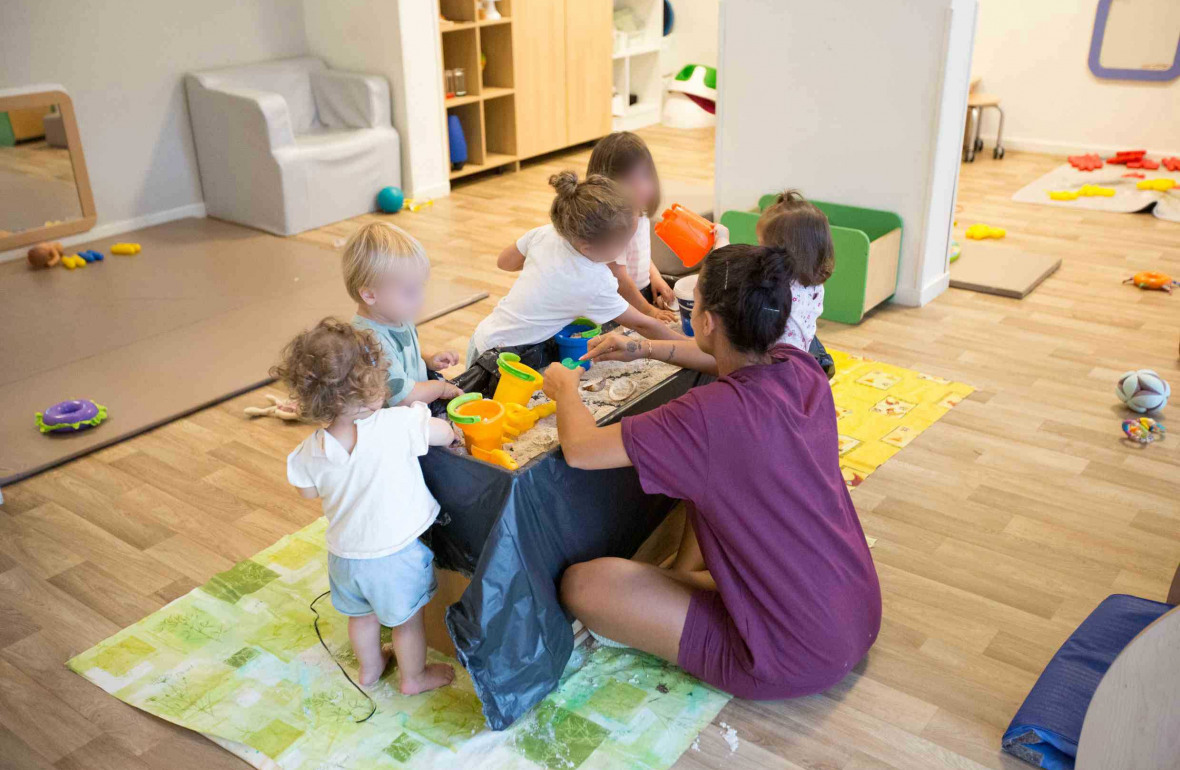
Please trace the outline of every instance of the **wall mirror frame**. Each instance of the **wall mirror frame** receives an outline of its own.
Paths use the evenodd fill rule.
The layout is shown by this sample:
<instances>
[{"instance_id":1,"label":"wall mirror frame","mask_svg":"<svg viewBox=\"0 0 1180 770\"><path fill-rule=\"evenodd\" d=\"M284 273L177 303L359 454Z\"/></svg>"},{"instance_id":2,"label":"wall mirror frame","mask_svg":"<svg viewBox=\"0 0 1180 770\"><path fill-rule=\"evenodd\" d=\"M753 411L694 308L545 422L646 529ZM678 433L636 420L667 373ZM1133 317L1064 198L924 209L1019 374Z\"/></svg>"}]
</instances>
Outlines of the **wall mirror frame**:
<instances>
[{"instance_id":1,"label":"wall mirror frame","mask_svg":"<svg viewBox=\"0 0 1180 770\"><path fill-rule=\"evenodd\" d=\"M1097 77L1105 79L1156 82L1166 82L1180 78L1180 0L1099 0L1096 13L1088 61L1091 72Z\"/></svg>"},{"instance_id":2,"label":"wall mirror frame","mask_svg":"<svg viewBox=\"0 0 1180 770\"><path fill-rule=\"evenodd\" d=\"M87 231L93 228L96 221L96 211L72 100L61 85L47 84L13 89L0 89L0 112L23 110L56 108L61 117L62 129L66 139L81 216L52 224L9 232L0 230L0 252ZM0 220L0 228L5 226Z\"/></svg>"}]
</instances>

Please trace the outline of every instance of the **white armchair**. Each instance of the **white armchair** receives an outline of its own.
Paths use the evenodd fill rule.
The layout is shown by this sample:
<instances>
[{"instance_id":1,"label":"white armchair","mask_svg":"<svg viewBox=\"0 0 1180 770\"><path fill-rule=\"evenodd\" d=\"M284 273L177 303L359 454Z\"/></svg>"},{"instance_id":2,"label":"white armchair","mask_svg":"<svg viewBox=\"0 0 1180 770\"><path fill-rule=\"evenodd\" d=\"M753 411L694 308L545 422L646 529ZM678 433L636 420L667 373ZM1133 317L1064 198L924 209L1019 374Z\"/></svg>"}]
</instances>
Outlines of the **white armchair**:
<instances>
[{"instance_id":1,"label":"white armchair","mask_svg":"<svg viewBox=\"0 0 1180 770\"><path fill-rule=\"evenodd\" d=\"M328 70L319 58L305 57L192 73L186 77L186 90L207 214L286 236L373 211L377 192L385 186L401 184L399 135L392 126L389 87L383 77Z\"/></svg>"}]
</instances>

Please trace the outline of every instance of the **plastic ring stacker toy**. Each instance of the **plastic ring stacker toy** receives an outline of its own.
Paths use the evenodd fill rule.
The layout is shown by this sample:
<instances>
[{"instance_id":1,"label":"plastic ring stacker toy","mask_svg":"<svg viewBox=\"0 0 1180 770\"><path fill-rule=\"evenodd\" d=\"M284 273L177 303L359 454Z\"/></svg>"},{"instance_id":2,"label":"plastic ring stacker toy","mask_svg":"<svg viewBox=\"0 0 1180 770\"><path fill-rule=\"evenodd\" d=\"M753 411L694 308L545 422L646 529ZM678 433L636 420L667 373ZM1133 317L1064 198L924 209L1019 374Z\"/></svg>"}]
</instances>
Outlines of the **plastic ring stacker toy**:
<instances>
[{"instance_id":1,"label":"plastic ring stacker toy","mask_svg":"<svg viewBox=\"0 0 1180 770\"><path fill-rule=\"evenodd\" d=\"M1172 279L1170 275L1156 271L1142 271L1125 280L1124 283L1131 283L1142 289L1161 290L1171 294L1174 285L1178 283Z\"/></svg>"},{"instance_id":2,"label":"plastic ring stacker toy","mask_svg":"<svg viewBox=\"0 0 1180 770\"><path fill-rule=\"evenodd\" d=\"M492 399L503 404L516 403L522 406L526 406L534 393L543 386L543 376L530 367L521 363L519 355L506 352L498 355L497 364L501 375Z\"/></svg>"},{"instance_id":3,"label":"plastic ring stacker toy","mask_svg":"<svg viewBox=\"0 0 1180 770\"><path fill-rule=\"evenodd\" d=\"M79 399L59 402L34 415L40 433L63 432L77 432L95 427L108 417L106 407L87 399Z\"/></svg>"},{"instance_id":4,"label":"plastic ring stacker toy","mask_svg":"<svg viewBox=\"0 0 1180 770\"><path fill-rule=\"evenodd\" d=\"M585 369L590 369L591 361L578 361L582 356L586 354L588 349L587 340L599 336L602 331L601 326L586 317L579 317L560 330L554 337L561 359L572 359Z\"/></svg>"}]
</instances>

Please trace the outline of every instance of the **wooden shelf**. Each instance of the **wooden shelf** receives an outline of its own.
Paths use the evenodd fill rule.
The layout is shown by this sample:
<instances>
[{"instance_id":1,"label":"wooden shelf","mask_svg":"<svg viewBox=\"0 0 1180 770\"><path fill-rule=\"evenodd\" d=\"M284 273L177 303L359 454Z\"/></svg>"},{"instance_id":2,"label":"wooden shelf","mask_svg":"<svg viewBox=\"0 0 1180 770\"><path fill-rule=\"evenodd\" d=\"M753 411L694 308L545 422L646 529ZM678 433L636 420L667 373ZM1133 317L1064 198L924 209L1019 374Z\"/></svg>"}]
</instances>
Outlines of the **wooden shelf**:
<instances>
[{"instance_id":1,"label":"wooden shelf","mask_svg":"<svg viewBox=\"0 0 1180 770\"><path fill-rule=\"evenodd\" d=\"M450 108L472 103L479 101L482 95L469 93L460 97L451 97L445 99L445 107Z\"/></svg>"},{"instance_id":2,"label":"wooden shelf","mask_svg":"<svg viewBox=\"0 0 1180 770\"><path fill-rule=\"evenodd\" d=\"M644 45L621 51L613 52L612 59L623 59L646 54L659 53L661 49L661 44L656 43L654 44Z\"/></svg>"},{"instance_id":3,"label":"wooden shelf","mask_svg":"<svg viewBox=\"0 0 1180 770\"><path fill-rule=\"evenodd\" d=\"M478 23L470 21L460 22L451 22L445 23L440 19L440 32L444 34L451 32L475 28Z\"/></svg>"},{"instance_id":4,"label":"wooden shelf","mask_svg":"<svg viewBox=\"0 0 1180 770\"><path fill-rule=\"evenodd\" d=\"M511 17L507 16L503 16L499 19L489 20L482 20L478 22L478 26L485 27L509 23L511 22Z\"/></svg>"},{"instance_id":5,"label":"wooden shelf","mask_svg":"<svg viewBox=\"0 0 1180 770\"><path fill-rule=\"evenodd\" d=\"M483 89L481 96L484 101L514 94L515 90L512 88L485 86Z\"/></svg>"},{"instance_id":6,"label":"wooden shelf","mask_svg":"<svg viewBox=\"0 0 1180 770\"><path fill-rule=\"evenodd\" d=\"M449 175L451 180L461 178L514 163L516 160L516 156L488 152L485 156L485 162L481 164L467 163L461 171L451 171Z\"/></svg>"}]
</instances>

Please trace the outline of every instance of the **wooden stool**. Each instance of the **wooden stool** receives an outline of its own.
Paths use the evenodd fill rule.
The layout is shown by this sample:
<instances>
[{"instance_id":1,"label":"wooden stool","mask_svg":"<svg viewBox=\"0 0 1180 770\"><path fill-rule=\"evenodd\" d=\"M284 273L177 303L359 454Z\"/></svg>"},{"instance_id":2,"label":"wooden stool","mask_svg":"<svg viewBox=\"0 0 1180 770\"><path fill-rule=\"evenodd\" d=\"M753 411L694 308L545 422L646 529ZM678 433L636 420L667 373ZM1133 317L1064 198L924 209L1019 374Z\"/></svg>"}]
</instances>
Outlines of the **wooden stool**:
<instances>
[{"instance_id":1,"label":"wooden stool","mask_svg":"<svg viewBox=\"0 0 1180 770\"><path fill-rule=\"evenodd\" d=\"M993 108L999 113L999 119L996 142L993 154L994 159L1002 159L1005 154L1002 141L1004 114L1000 106L1000 97L986 94L969 93L968 102L968 125L973 127L972 136L968 146L964 148L964 161L973 162L975 158L975 154L983 149L984 145L980 135L983 109Z\"/></svg>"}]
</instances>

